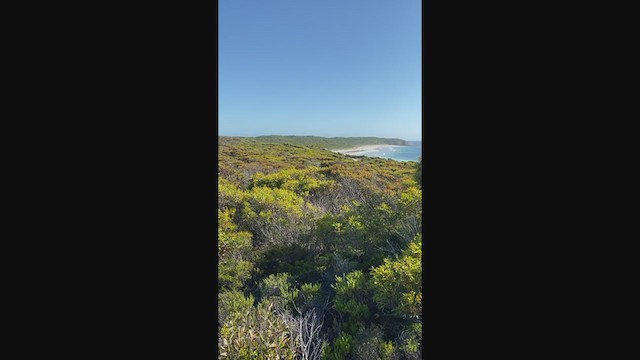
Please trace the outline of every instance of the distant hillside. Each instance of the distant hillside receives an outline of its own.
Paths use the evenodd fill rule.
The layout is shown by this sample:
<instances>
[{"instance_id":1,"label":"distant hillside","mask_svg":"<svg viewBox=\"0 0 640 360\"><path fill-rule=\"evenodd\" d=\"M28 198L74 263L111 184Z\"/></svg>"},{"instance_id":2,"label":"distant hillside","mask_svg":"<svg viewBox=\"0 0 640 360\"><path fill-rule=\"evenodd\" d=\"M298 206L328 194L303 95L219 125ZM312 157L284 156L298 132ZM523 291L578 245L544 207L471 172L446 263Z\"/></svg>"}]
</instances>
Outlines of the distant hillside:
<instances>
[{"instance_id":1,"label":"distant hillside","mask_svg":"<svg viewBox=\"0 0 640 360\"><path fill-rule=\"evenodd\" d=\"M329 138L313 136L287 136L271 135L269 136L260 136L252 138L259 142L265 143L284 144L303 146L312 146L331 150L342 149L348 149L366 145L409 145L407 141L401 139L389 138L367 137L333 137Z\"/></svg>"}]
</instances>

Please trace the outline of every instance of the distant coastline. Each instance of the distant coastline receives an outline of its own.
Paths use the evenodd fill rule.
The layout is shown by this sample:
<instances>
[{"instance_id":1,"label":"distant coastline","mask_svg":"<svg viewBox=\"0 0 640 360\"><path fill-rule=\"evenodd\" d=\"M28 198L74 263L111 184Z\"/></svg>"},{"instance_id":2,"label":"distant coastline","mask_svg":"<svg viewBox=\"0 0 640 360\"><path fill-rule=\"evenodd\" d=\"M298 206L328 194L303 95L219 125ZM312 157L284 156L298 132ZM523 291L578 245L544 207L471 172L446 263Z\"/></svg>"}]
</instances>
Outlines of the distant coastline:
<instances>
[{"instance_id":1,"label":"distant coastline","mask_svg":"<svg viewBox=\"0 0 640 360\"><path fill-rule=\"evenodd\" d=\"M326 150L330 151L334 153L354 158L366 157L375 158L384 158L399 161L409 161L418 162L422 152L422 141L407 141L402 139L392 138L362 137L339 137L327 138L315 136L292 136L270 135L268 136L245 137L223 136L219 136L219 140L226 141L249 141L261 144L277 144Z\"/></svg>"},{"instance_id":2,"label":"distant coastline","mask_svg":"<svg viewBox=\"0 0 640 360\"><path fill-rule=\"evenodd\" d=\"M334 152L340 153L344 155L361 156L367 153L383 151L388 148L403 148L407 145L383 145L377 144L375 145L364 145L353 148L347 149L341 149L331 150Z\"/></svg>"},{"instance_id":3,"label":"distant coastline","mask_svg":"<svg viewBox=\"0 0 640 360\"><path fill-rule=\"evenodd\" d=\"M417 141L412 141L405 145L376 144L362 145L354 147L331 150L332 151L346 156L359 157L363 156L377 158L385 158L400 161L412 161L417 162L422 152L421 142Z\"/></svg>"},{"instance_id":4,"label":"distant coastline","mask_svg":"<svg viewBox=\"0 0 640 360\"><path fill-rule=\"evenodd\" d=\"M294 136L271 135L267 136L262 136L252 137L259 142L288 144L302 146L313 146L330 150L339 149L352 149L356 147L372 145L409 145L409 143L403 139L393 138L363 137L331 137L331 138L315 136Z\"/></svg>"}]
</instances>

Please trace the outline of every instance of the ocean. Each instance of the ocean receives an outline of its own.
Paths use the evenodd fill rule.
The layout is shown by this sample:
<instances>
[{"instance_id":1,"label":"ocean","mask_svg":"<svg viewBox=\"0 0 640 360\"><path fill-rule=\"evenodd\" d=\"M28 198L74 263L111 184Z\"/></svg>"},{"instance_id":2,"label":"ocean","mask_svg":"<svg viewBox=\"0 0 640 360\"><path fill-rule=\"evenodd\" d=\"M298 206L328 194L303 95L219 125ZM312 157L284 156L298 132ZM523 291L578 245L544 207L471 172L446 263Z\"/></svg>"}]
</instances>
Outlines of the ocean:
<instances>
[{"instance_id":1,"label":"ocean","mask_svg":"<svg viewBox=\"0 0 640 360\"><path fill-rule=\"evenodd\" d=\"M409 146L379 146L377 150L359 152L357 155L362 155L370 157L378 157L391 159L399 161L413 161L417 162L422 154L422 141L408 141Z\"/></svg>"}]
</instances>

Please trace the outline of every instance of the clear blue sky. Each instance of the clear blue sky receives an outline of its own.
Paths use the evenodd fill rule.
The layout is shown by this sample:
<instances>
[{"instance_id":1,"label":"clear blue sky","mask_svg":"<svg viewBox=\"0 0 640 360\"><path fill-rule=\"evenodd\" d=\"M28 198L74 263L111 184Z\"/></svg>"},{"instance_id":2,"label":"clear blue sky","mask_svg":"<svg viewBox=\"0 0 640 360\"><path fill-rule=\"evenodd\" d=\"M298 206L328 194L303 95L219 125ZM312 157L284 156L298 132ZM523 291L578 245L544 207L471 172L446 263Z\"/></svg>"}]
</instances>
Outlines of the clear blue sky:
<instances>
[{"instance_id":1,"label":"clear blue sky","mask_svg":"<svg viewBox=\"0 0 640 360\"><path fill-rule=\"evenodd\" d=\"M290 135L337 136L369 136L401 138L407 140L421 140L421 0L219 0L219 135L226 136Z\"/></svg>"}]
</instances>

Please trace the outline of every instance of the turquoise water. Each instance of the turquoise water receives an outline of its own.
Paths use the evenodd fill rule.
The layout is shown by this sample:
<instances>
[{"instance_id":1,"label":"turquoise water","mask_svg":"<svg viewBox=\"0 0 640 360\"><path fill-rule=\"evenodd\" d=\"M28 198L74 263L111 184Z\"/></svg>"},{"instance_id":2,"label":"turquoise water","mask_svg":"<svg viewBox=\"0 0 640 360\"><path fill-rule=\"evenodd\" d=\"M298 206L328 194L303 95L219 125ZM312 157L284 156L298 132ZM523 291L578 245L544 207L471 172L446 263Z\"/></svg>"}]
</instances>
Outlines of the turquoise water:
<instances>
[{"instance_id":1,"label":"turquoise water","mask_svg":"<svg viewBox=\"0 0 640 360\"><path fill-rule=\"evenodd\" d=\"M421 141L410 141L408 146L392 146L381 148L380 150L376 151L359 152L358 155L362 155L370 157L378 157L391 159L399 161L413 161L417 162L422 153L422 148Z\"/></svg>"}]
</instances>

